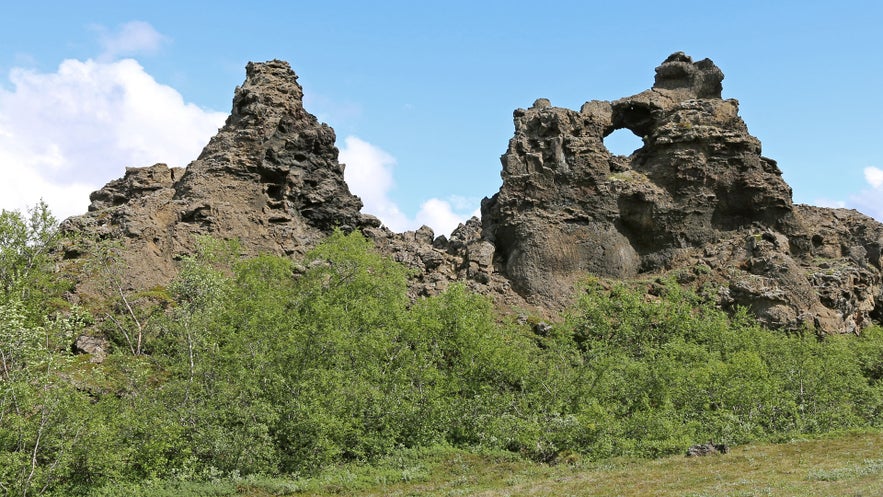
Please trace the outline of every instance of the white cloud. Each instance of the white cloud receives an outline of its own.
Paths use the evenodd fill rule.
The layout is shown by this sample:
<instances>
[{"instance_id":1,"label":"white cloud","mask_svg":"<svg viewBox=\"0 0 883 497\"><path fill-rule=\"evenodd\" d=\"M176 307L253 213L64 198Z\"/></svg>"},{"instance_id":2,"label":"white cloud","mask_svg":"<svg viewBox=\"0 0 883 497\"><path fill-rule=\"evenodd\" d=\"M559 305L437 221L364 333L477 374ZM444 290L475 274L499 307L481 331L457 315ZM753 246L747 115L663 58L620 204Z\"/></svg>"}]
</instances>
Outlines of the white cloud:
<instances>
[{"instance_id":1,"label":"white cloud","mask_svg":"<svg viewBox=\"0 0 883 497\"><path fill-rule=\"evenodd\" d=\"M883 172L880 168L872 167L868 167L864 169L864 175L866 180L873 188L878 189L883 188Z\"/></svg>"},{"instance_id":2,"label":"white cloud","mask_svg":"<svg viewBox=\"0 0 883 497\"><path fill-rule=\"evenodd\" d=\"M121 25L113 32L102 26L94 27L99 33L99 40L103 50L99 60L110 61L122 56L130 56L155 53L169 40L157 31L148 23L141 21L133 21Z\"/></svg>"},{"instance_id":3,"label":"white cloud","mask_svg":"<svg viewBox=\"0 0 883 497\"><path fill-rule=\"evenodd\" d=\"M459 224L463 223L472 216L480 216L480 209L476 210L469 214L456 213L453 207L457 205L458 199L453 199L449 201L433 198L424 202L421 207L416 216L416 221L421 225L425 224L433 228L435 233L449 235Z\"/></svg>"},{"instance_id":4,"label":"white cloud","mask_svg":"<svg viewBox=\"0 0 883 497\"><path fill-rule=\"evenodd\" d=\"M854 208L865 214L875 218L883 222L883 169L875 167L867 167L864 171L865 178L871 188L863 190L855 195L851 196L847 204L849 207Z\"/></svg>"},{"instance_id":5,"label":"white cloud","mask_svg":"<svg viewBox=\"0 0 883 497\"><path fill-rule=\"evenodd\" d=\"M86 212L88 194L108 181L122 176L125 166L144 166L159 162L183 166L197 157L201 149L226 118L226 113L208 112L188 102L173 88L157 83L136 60L127 59L113 62L66 60L52 74L14 68L9 75L12 91L0 90L0 194L0 207L7 209L22 209L44 199L58 218ZM145 35L141 41L129 41L128 49L149 48L151 37ZM127 36L119 35L121 48Z\"/></svg>"},{"instance_id":6,"label":"white cloud","mask_svg":"<svg viewBox=\"0 0 883 497\"><path fill-rule=\"evenodd\" d=\"M361 197L364 205L363 212L375 215L389 228L397 232L416 229L422 225L430 226L437 235L448 234L460 224L479 212L467 199L454 195L449 201L433 198L425 201L414 218L409 218L389 196L394 187L393 170L396 164L395 158L380 148L351 135L344 140L344 146L340 148L340 162L346 164L345 179L352 192Z\"/></svg>"},{"instance_id":7,"label":"white cloud","mask_svg":"<svg viewBox=\"0 0 883 497\"><path fill-rule=\"evenodd\" d=\"M381 219L386 226L395 231L403 231L409 228L411 224L405 215L389 197L390 192L394 186L392 171L396 161L390 154L375 146L356 137L351 136L344 139L344 146L340 148L339 160L347 166L344 173L345 179L353 193L361 197L364 205L363 211L374 215Z\"/></svg>"}]
</instances>

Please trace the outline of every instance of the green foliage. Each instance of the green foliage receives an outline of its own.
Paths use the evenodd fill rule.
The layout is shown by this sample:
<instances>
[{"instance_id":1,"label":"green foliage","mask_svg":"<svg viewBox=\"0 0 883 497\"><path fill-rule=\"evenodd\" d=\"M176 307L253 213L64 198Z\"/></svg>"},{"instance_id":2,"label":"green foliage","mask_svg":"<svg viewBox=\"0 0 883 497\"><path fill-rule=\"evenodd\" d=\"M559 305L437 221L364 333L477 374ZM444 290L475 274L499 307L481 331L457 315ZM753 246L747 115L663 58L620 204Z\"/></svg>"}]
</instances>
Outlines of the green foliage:
<instances>
[{"instance_id":1,"label":"green foliage","mask_svg":"<svg viewBox=\"0 0 883 497\"><path fill-rule=\"evenodd\" d=\"M27 280L29 273L33 270L39 270L41 264L53 238L57 227L57 221L48 210L46 204L41 201L38 205L31 209L24 215L18 211L8 211L4 209L0 214L0 282L5 295L14 290L21 290L21 282Z\"/></svg>"},{"instance_id":2,"label":"green foliage","mask_svg":"<svg viewBox=\"0 0 883 497\"><path fill-rule=\"evenodd\" d=\"M859 339L789 335L762 329L742 312L731 317L670 282L656 285L657 298L647 301L643 293L618 285L607 292L592 286L582 298L570 320L575 341L586 360L586 366L595 372L597 393L605 412L614 414L615 422L604 424L621 446L612 453L647 455L678 451L691 441L711 439L728 443L743 443L751 440L784 438L798 433L822 433L832 430L874 426L879 420L883 391L873 377L879 363L881 336L874 328Z\"/></svg>"},{"instance_id":3,"label":"green foliage","mask_svg":"<svg viewBox=\"0 0 883 497\"><path fill-rule=\"evenodd\" d=\"M71 384L60 378L60 374L69 364L70 358L66 353L74 335L89 318L79 308L61 303L60 294L69 286L55 274L49 251L53 248L57 235L57 224L42 201L25 215L17 211L1 211L0 216L0 492L13 495L38 494L54 485L64 468L70 464L82 430L77 418L85 413L86 401Z\"/></svg>"},{"instance_id":4,"label":"green foliage","mask_svg":"<svg viewBox=\"0 0 883 497\"><path fill-rule=\"evenodd\" d=\"M51 214L46 204L42 201L24 214L18 211L0 210L0 302L17 301L21 302L27 319L38 322L48 313L67 307L58 296L70 287L67 282L54 276L53 262L49 254L57 239L58 222Z\"/></svg>"},{"instance_id":5,"label":"green foliage","mask_svg":"<svg viewBox=\"0 0 883 497\"><path fill-rule=\"evenodd\" d=\"M743 311L730 316L672 282L660 281L641 289L589 282L565 321L540 335L497 314L489 300L455 284L438 296L409 300L407 269L379 255L362 235L337 232L299 261L267 255L240 259L238 244L202 238L195 254L182 260L177 279L168 287L130 293L112 285L103 308L106 330L120 345L101 366L70 355L65 345L94 320L75 306L63 314L38 312L40 301L13 284L0 304L0 494L226 495L250 487L269 493L298 491L273 479L285 475L322 475L334 468L389 460L395 454L441 447L505 451L548 462L669 454L708 439L732 444L878 426L883 415L883 330L871 327L862 337L818 337L777 333L758 327ZM106 245L104 267L112 279L121 248ZM421 477L414 464L388 470L393 480ZM27 271L27 281L43 281L50 266L39 263Z\"/></svg>"},{"instance_id":6,"label":"green foliage","mask_svg":"<svg viewBox=\"0 0 883 497\"><path fill-rule=\"evenodd\" d=\"M527 340L515 347L516 337L497 325L489 302L457 286L439 297L426 299L409 308L406 270L401 266L376 254L362 235L336 233L309 254L301 267L282 257L261 256L232 264L229 274L208 261L188 260L172 290L181 304L166 327L164 355L169 361L166 368L179 378L176 391L188 422L188 435L195 464L226 473L313 472L335 461L372 459L400 447L428 445L441 442L477 443L486 438L485 426L512 403L528 372ZM192 295L213 295L207 299L193 299Z\"/></svg>"},{"instance_id":7,"label":"green foliage","mask_svg":"<svg viewBox=\"0 0 883 497\"><path fill-rule=\"evenodd\" d=\"M189 311L205 308L217 303L222 296L232 266L240 249L239 242L235 240L222 241L213 239L209 237L202 237L197 240L197 248L196 253L183 258L180 271L171 289L171 295L179 304L187 306Z\"/></svg>"}]
</instances>

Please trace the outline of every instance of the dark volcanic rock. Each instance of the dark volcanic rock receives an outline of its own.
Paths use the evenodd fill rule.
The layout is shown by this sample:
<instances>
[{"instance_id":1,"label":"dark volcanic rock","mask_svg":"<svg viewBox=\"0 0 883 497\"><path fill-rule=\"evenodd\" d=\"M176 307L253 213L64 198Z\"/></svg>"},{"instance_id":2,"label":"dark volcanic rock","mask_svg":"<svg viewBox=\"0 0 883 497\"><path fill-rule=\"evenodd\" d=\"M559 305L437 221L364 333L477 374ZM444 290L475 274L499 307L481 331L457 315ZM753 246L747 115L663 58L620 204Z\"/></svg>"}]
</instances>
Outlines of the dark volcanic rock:
<instances>
[{"instance_id":1,"label":"dark volcanic rock","mask_svg":"<svg viewBox=\"0 0 883 497\"><path fill-rule=\"evenodd\" d=\"M162 164L144 168L128 168L124 178L113 181L92 195L88 214L66 220L63 229L84 234L93 239L113 238L125 241L125 249L122 253L128 268L128 284L141 288L167 283L175 273L175 260L183 254L192 253L197 235L240 240L247 253L299 254L311 247L337 226L359 227L373 222L359 213L362 205L359 198L351 194L343 178L344 166L338 162L334 131L303 109L303 94L296 75L285 62L248 63L246 81L235 92L232 112L224 126L205 148L199 157L184 169L170 169Z\"/></svg>"},{"instance_id":2,"label":"dark volcanic rock","mask_svg":"<svg viewBox=\"0 0 883 497\"><path fill-rule=\"evenodd\" d=\"M302 88L286 62L249 63L245 83L235 91L231 116L195 161L182 170L161 165L127 169L124 175L93 194L88 214L66 220L64 229L84 235L64 256L75 260L89 250L89 240L113 239L123 242L126 285L136 289L166 284L175 276L178 258L193 251L199 235L240 240L245 253L303 254L336 228L361 230L383 253L413 269L411 297L436 294L457 280L509 307L537 306L532 312L547 318L571 302L578 281L589 275L639 282L668 275L715 296L724 307L746 306L766 325L785 328L812 327L827 333L858 332L870 322L883 319L883 225L856 212L793 205L790 190L775 162L761 155L761 146L738 115L738 101L721 98L723 72L708 59L697 62L678 52L658 66L653 88L618 101L587 101L579 111L554 107L544 98L514 113L515 133L502 160L503 185L495 196L482 202L482 220L472 218L447 237L436 237L429 228L398 234L383 227L377 218L359 213L362 204L344 182L333 130L302 108ZM627 129L643 139L643 146L628 157L610 154L603 140L617 129Z\"/></svg>"},{"instance_id":3,"label":"dark volcanic rock","mask_svg":"<svg viewBox=\"0 0 883 497\"><path fill-rule=\"evenodd\" d=\"M578 111L551 106L547 99L538 99L531 108L514 111L515 133L502 160L503 185L498 193L482 203L483 236L496 246L495 262L517 291L535 303L561 306L573 293L573 285L587 273L622 280L692 268L699 264L710 269L710 275L701 282L719 284L722 303L749 307L768 325L790 327L813 325L826 332L853 332L881 313L880 256L880 224L860 215L815 208L796 208L775 161L762 156L760 142L750 134L738 113L738 101L721 97L723 74L708 58L696 63L683 53L675 53L657 67L654 88L613 102L589 101ZM602 139L618 129L628 129L643 139L643 146L629 157L611 155ZM836 257L836 271L818 271L819 257Z\"/></svg>"},{"instance_id":4,"label":"dark volcanic rock","mask_svg":"<svg viewBox=\"0 0 883 497\"><path fill-rule=\"evenodd\" d=\"M90 362L100 364L106 359L109 348L107 340L103 338L84 335L79 335L71 346L71 351L75 354L86 354L90 355Z\"/></svg>"},{"instance_id":5,"label":"dark volcanic rock","mask_svg":"<svg viewBox=\"0 0 883 497\"><path fill-rule=\"evenodd\" d=\"M700 457L719 454L725 454L729 452L729 447L725 444L714 444L712 441L704 444L697 444L688 448L685 455L688 457Z\"/></svg>"},{"instance_id":6,"label":"dark volcanic rock","mask_svg":"<svg viewBox=\"0 0 883 497\"><path fill-rule=\"evenodd\" d=\"M486 235L496 243L505 272L520 291L556 301L571 293L571 284L584 272L617 278L633 278L641 272L665 269L679 250L716 241L726 232L754 225L786 230L793 224L791 193L774 162L760 155L760 142L750 135L737 113L738 102L720 99L722 72L708 59L695 64L683 54L675 54L658 68L655 88L614 102L587 102L579 112L539 104L515 112L516 132L503 159L503 185L499 193L482 205ZM628 158L611 154L603 144L604 137L623 127L643 138L644 146Z\"/></svg>"}]
</instances>

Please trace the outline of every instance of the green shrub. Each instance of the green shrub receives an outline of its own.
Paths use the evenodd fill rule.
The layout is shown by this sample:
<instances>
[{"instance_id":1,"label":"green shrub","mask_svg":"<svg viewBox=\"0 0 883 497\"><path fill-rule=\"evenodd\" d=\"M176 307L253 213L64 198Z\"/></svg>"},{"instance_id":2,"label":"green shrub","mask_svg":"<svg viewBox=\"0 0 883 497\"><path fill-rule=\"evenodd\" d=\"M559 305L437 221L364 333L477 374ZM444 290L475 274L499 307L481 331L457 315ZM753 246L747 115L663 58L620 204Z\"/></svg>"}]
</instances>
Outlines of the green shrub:
<instances>
[{"instance_id":1,"label":"green shrub","mask_svg":"<svg viewBox=\"0 0 883 497\"><path fill-rule=\"evenodd\" d=\"M48 293L26 295L11 285L0 303L0 490L34 494L40 489L66 495L227 495L245 488L299 490L273 479L287 475L324 475L343 464L387 464L391 454L415 453L428 447L511 452L545 462L676 453L697 442L740 443L879 426L883 415L883 330L872 326L863 336L818 338L811 334L786 334L761 328L742 310L731 316L673 282L657 281L638 288L590 281L564 320L542 335L497 313L489 299L456 284L437 296L410 301L406 268L378 254L362 235L337 232L299 261L268 255L240 259L237 243L201 240L196 254L182 260L180 274L167 290L159 288L144 294L159 304L151 308L139 355L120 349L99 366L70 355L65 345L92 320L76 307L62 315L37 311ZM382 472L393 480L421 477L416 463ZM44 281L40 267L31 271L28 281ZM22 226L6 216L7 226Z\"/></svg>"}]
</instances>

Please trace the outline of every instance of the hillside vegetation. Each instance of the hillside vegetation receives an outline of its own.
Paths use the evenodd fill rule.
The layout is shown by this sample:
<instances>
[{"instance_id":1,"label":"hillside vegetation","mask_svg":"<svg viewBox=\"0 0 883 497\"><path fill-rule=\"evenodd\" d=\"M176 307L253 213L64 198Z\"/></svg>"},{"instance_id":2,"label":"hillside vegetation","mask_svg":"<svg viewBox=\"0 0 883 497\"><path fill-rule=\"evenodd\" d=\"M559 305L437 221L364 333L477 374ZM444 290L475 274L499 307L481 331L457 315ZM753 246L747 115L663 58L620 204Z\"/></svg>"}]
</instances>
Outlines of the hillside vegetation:
<instances>
[{"instance_id":1,"label":"hillside vegetation","mask_svg":"<svg viewBox=\"0 0 883 497\"><path fill-rule=\"evenodd\" d=\"M185 495L203 482L288 481L316 477L341 466L382 468L397 457L413 460L440 454L494 454L497 459L584 466L619 457L656 457L681 453L691 444L710 440L737 446L755 441L782 441L839 430L877 428L883 418L883 329L871 326L859 337L819 337L811 330L793 334L765 330L742 311L730 316L670 281L648 281L640 288L587 279L576 304L552 327L499 314L488 300L457 285L440 295L411 302L407 296L408 270L377 254L361 234L336 232L300 261L270 255L241 259L236 242L202 239L198 253L182 259L180 276L168 287L131 292L119 285L118 247L105 243L81 269L106 279L94 294L78 295L78 305L62 297L72 288L57 272L49 250L56 242L55 221L42 205L26 215L3 211L0 227L0 495L136 495L151 488L174 488L167 495ZM109 353L101 363L71 353L71 342L82 333L107 337ZM421 479L421 465L415 462L410 479ZM276 494L296 490L280 483Z\"/></svg>"}]
</instances>

